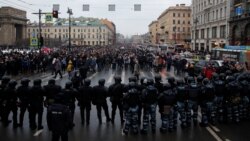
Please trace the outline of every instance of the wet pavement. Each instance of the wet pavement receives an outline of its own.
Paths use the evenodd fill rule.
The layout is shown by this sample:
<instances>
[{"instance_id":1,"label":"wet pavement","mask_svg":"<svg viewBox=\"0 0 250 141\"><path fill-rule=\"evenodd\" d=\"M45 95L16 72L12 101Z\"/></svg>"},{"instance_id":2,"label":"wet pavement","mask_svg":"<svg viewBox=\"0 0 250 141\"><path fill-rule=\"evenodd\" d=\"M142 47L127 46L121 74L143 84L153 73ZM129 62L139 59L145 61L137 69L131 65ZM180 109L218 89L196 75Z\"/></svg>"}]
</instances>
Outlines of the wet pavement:
<instances>
[{"instance_id":1,"label":"wet pavement","mask_svg":"<svg viewBox=\"0 0 250 141\"><path fill-rule=\"evenodd\" d=\"M107 141L150 141L154 140L159 141L167 141L165 140L174 141L250 141L250 135L249 133L250 129L250 121L244 121L237 124L218 124L215 126L210 126L205 128L198 126L191 126L190 128L182 129L178 126L177 130L171 133L161 134L159 130L161 124L160 115L157 111L157 130L156 134L151 134L149 131L148 135L134 135L130 134L127 136L122 135L121 131L122 127L117 111L116 117L115 124L107 123L103 119L104 124L99 125L96 113L96 108L92 104L90 126L82 126L81 124L79 107L76 106L75 117L74 121L76 125L69 133L69 141L80 141L84 140L89 141L98 141L102 140ZM26 111L25 117L24 124L23 128L12 129L12 123L5 129L0 122L0 141L46 141L51 140L51 133L47 130L46 115L46 108L44 108L43 123L44 129L40 131L31 131L29 127L28 114ZM110 70L89 74L88 78L92 80L91 85L93 86L98 84L98 80L102 78L106 79L106 86L108 86L114 82L113 77L118 73L122 78L122 82L126 84L128 83L128 78L133 74L129 71L113 72ZM37 78L41 78L43 80L42 84L44 85L48 83L48 80L53 77L50 72L45 74L41 74L27 77L32 80ZM58 75L55 82L63 87L68 80L68 74L64 73L62 80ZM152 71L142 71L140 76L143 77L143 76L152 78L157 74ZM164 83L167 76L175 76L172 71L171 73L161 73ZM109 113L111 113L111 110L109 98L107 99L109 106ZM12 115L8 118L11 119ZM104 113L101 115L104 116Z\"/></svg>"}]
</instances>

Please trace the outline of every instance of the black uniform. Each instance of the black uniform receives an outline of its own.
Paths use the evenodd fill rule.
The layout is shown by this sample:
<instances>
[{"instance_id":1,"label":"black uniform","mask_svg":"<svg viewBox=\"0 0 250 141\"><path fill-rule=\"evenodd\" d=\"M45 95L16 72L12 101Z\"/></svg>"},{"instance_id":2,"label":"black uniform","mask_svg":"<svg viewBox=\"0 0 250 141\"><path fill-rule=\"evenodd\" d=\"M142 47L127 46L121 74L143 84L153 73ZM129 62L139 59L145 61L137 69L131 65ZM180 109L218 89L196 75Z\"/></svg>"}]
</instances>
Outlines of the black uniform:
<instances>
[{"instance_id":1,"label":"black uniform","mask_svg":"<svg viewBox=\"0 0 250 141\"><path fill-rule=\"evenodd\" d=\"M72 86L72 82L67 82L65 86L65 89L62 90L63 98L63 100L66 106L68 106L71 112L71 119L72 119L71 123L72 123L71 127L74 127L75 123L74 125L73 119L74 121L75 106L75 102L77 94L77 93L76 89L73 89Z\"/></svg>"},{"instance_id":2,"label":"black uniform","mask_svg":"<svg viewBox=\"0 0 250 141\"><path fill-rule=\"evenodd\" d=\"M123 117L123 103L122 103L124 90L125 88L123 84L121 84L121 78L119 77L115 77L115 84L112 84L109 88L108 93L109 91L110 100L112 104L112 113L111 122L114 123L117 106L119 109L119 110L121 122L122 123L124 122Z\"/></svg>"},{"instance_id":3,"label":"black uniform","mask_svg":"<svg viewBox=\"0 0 250 141\"><path fill-rule=\"evenodd\" d=\"M150 121L151 123L152 133L155 133L156 127L156 109L157 105L158 91L154 86L153 81L152 79L148 79L148 86L142 92L142 98L143 112L144 110L143 117L143 126L141 132L141 133L146 134L148 130L149 120L149 116L151 117Z\"/></svg>"},{"instance_id":4,"label":"black uniform","mask_svg":"<svg viewBox=\"0 0 250 141\"><path fill-rule=\"evenodd\" d=\"M30 92L30 88L29 84L30 80L28 79L23 79L21 82L21 87L20 85L17 89L17 94L20 101L20 109L19 122L19 126L22 127L23 125L23 123L24 115L27 109L29 110L30 103L29 99L30 100L29 96L31 95Z\"/></svg>"},{"instance_id":5,"label":"black uniform","mask_svg":"<svg viewBox=\"0 0 250 141\"><path fill-rule=\"evenodd\" d=\"M33 84L34 84L32 88L31 86L29 98L30 98L30 106L29 110L30 116L30 128L34 130L35 129L37 128L36 119L36 115L38 115L38 130L43 129L42 123L43 109L44 96L45 96L44 90L42 86L41 85L41 80L39 79L35 80L34 80Z\"/></svg>"},{"instance_id":6,"label":"black uniform","mask_svg":"<svg viewBox=\"0 0 250 141\"><path fill-rule=\"evenodd\" d=\"M163 93L162 92L158 98L159 111L161 115L162 124L160 130L161 133L165 133L168 129L169 132L172 132L174 127L174 106L175 106L177 101L176 96L176 91L172 89L167 89Z\"/></svg>"},{"instance_id":7,"label":"black uniform","mask_svg":"<svg viewBox=\"0 0 250 141\"><path fill-rule=\"evenodd\" d=\"M17 83L16 81L10 81L9 85L7 87L4 91L3 96L3 122L4 126L8 126L8 125L10 121L9 122L8 118L11 111L13 115L12 117L13 123L13 127L16 128L18 127L17 118L17 95L15 87Z\"/></svg>"},{"instance_id":8,"label":"black uniform","mask_svg":"<svg viewBox=\"0 0 250 141\"><path fill-rule=\"evenodd\" d=\"M52 141L59 141L60 137L62 141L68 141L68 132L72 124L71 119L71 114L70 110L67 106L63 104L63 100L62 96L57 95L54 99L55 100L53 104L49 105L47 113L47 122L49 130L52 131Z\"/></svg>"},{"instance_id":9,"label":"black uniform","mask_svg":"<svg viewBox=\"0 0 250 141\"><path fill-rule=\"evenodd\" d=\"M92 101L94 105L96 105L97 110L97 114L98 118L100 124L102 124L101 108L103 108L103 109L105 113L106 119L108 122L111 121L109 114L108 107L106 99L108 96L108 91L106 87L104 86L105 82L105 81L106 80L103 79L99 80L99 85L93 87L93 101Z\"/></svg>"},{"instance_id":10,"label":"black uniform","mask_svg":"<svg viewBox=\"0 0 250 141\"><path fill-rule=\"evenodd\" d=\"M50 79L52 80L49 80L48 84L44 86L45 96L46 94L45 106L47 107L52 104L53 104L55 95L59 94L61 91L61 87L55 84L55 80L54 79Z\"/></svg>"},{"instance_id":11,"label":"black uniform","mask_svg":"<svg viewBox=\"0 0 250 141\"><path fill-rule=\"evenodd\" d=\"M3 115L3 111L4 113L3 108L3 100L4 90L7 86L10 80L10 78L8 77L3 77L2 80L0 87L0 115L1 121L3 117L2 118Z\"/></svg>"},{"instance_id":12,"label":"black uniform","mask_svg":"<svg viewBox=\"0 0 250 141\"><path fill-rule=\"evenodd\" d=\"M88 79L89 80L85 80L83 86L80 87L78 91L77 99L78 101L78 105L80 108L81 115L81 119L82 125L84 124L85 120L85 109L86 111L86 121L87 125L89 125L90 119L91 102L93 93L93 90L91 86L90 85L91 81Z\"/></svg>"}]
</instances>

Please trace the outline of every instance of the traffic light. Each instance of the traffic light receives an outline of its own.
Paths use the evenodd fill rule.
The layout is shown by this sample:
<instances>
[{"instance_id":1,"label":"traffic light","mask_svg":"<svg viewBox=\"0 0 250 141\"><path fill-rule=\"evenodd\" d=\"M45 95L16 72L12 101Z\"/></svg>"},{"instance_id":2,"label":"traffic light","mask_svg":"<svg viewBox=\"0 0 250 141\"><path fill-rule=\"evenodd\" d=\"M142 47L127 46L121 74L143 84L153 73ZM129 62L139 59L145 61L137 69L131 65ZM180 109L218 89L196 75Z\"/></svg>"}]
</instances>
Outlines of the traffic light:
<instances>
[{"instance_id":1,"label":"traffic light","mask_svg":"<svg viewBox=\"0 0 250 141\"><path fill-rule=\"evenodd\" d=\"M58 18L58 11L54 10L53 10L52 14L54 18Z\"/></svg>"}]
</instances>

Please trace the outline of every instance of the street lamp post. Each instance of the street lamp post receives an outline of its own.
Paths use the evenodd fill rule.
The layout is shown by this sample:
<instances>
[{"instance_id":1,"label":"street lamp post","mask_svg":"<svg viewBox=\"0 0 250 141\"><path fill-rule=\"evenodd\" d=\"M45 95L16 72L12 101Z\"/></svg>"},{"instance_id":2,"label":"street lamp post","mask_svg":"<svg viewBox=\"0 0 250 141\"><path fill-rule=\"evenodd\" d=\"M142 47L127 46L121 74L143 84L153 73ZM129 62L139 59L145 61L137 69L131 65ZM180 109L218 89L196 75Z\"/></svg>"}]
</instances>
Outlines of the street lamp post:
<instances>
[{"instance_id":1,"label":"street lamp post","mask_svg":"<svg viewBox=\"0 0 250 141\"><path fill-rule=\"evenodd\" d=\"M69 9L69 7L67 12L69 15L69 44L68 49L70 52L71 46L71 15L73 15L72 9Z\"/></svg>"},{"instance_id":2,"label":"street lamp post","mask_svg":"<svg viewBox=\"0 0 250 141\"><path fill-rule=\"evenodd\" d=\"M199 23L198 18L195 18L193 22L194 24L194 50L196 50L196 32L197 28L196 30L197 26L198 21Z\"/></svg>"}]
</instances>

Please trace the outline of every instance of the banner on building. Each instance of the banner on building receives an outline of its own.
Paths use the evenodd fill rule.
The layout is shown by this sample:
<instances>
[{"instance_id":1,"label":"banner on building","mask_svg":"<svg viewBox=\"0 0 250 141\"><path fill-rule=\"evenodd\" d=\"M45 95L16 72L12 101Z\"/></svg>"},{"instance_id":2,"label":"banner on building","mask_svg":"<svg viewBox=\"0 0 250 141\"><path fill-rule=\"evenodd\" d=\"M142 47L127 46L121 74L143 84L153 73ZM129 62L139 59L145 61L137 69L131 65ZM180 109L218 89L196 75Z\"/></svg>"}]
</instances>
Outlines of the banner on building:
<instances>
[{"instance_id":1,"label":"banner on building","mask_svg":"<svg viewBox=\"0 0 250 141\"><path fill-rule=\"evenodd\" d=\"M31 38L30 41L30 46L38 46L38 38Z\"/></svg>"},{"instance_id":2,"label":"banner on building","mask_svg":"<svg viewBox=\"0 0 250 141\"><path fill-rule=\"evenodd\" d=\"M51 13L49 13L45 15L45 22L48 23L52 23L53 21L53 17Z\"/></svg>"}]
</instances>

